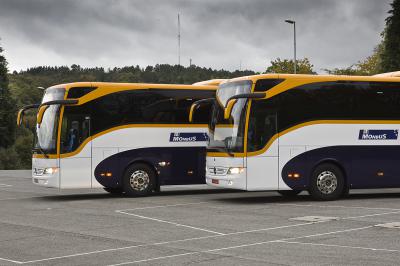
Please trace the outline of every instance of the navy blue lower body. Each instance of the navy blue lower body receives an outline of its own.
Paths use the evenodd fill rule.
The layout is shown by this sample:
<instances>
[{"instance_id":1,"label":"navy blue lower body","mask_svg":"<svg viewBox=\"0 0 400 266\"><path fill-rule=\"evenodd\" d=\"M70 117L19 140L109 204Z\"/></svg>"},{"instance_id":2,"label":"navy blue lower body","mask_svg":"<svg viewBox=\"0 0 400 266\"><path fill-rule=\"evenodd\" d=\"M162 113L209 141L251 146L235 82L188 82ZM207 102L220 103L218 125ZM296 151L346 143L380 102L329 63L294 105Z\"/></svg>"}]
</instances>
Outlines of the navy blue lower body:
<instances>
[{"instance_id":1,"label":"navy blue lower body","mask_svg":"<svg viewBox=\"0 0 400 266\"><path fill-rule=\"evenodd\" d=\"M342 171L345 177L346 184L351 188L381 188L400 187L400 146L379 146L376 145L372 146L335 146L319 148L305 152L293 158L283 167L281 175L285 183L292 189L308 189L310 178L317 166L323 163L331 163L337 165ZM294 179L289 177L289 173L300 173L300 178Z\"/></svg>"},{"instance_id":2,"label":"navy blue lower body","mask_svg":"<svg viewBox=\"0 0 400 266\"><path fill-rule=\"evenodd\" d=\"M145 164L152 168L155 172L158 185L173 185L196 184L205 184L205 165L206 151L205 147L154 147L150 148L133 149L115 154L105 159L98 164L94 171L94 175L99 183L106 187L113 188L121 187L123 183L123 178L128 168L134 164Z\"/></svg>"}]
</instances>

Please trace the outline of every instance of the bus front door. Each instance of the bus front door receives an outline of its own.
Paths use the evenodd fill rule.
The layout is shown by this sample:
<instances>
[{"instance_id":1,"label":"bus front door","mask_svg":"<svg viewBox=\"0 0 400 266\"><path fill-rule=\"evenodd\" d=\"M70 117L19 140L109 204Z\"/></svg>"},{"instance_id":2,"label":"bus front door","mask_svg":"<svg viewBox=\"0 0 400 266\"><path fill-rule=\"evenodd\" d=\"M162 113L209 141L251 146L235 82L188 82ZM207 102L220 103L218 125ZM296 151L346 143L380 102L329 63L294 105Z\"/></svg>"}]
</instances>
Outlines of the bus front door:
<instances>
[{"instance_id":1,"label":"bus front door","mask_svg":"<svg viewBox=\"0 0 400 266\"><path fill-rule=\"evenodd\" d=\"M247 140L248 138L247 157L247 190L274 190L278 189L279 171L278 172L279 160L279 149L278 140L274 141L265 151L264 149L269 142L277 132L277 116L275 110L271 110L254 107L250 116Z\"/></svg>"},{"instance_id":2,"label":"bus front door","mask_svg":"<svg viewBox=\"0 0 400 266\"><path fill-rule=\"evenodd\" d=\"M72 108L68 109L66 108L64 113L61 131L61 140L60 147L61 151L60 160L60 188L91 188L91 175L92 171L91 166L92 149L91 145L90 126L90 116L76 112Z\"/></svg>"}]
</instances>

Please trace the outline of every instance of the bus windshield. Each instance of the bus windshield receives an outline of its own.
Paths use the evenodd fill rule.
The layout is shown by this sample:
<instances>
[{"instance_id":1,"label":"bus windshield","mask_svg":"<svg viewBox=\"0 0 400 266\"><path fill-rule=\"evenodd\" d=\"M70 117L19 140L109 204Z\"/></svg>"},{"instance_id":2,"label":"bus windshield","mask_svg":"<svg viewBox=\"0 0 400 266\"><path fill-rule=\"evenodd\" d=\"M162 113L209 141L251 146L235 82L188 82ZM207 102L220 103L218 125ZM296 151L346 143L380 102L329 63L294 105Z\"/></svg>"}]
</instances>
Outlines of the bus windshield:
<instances>
[{"instance_id":1,"label":"bus windshield","mask_svg":"<svg viewBox=\"0 0 400 266\"><path fill-rule=\"evenodd\" d=\"M252 82L248 80L243 81L233 82L222 84L217 91L217 102L214 106L209 126L210 132L208 147L208 151L224 151L229 153L234 152L243 152L244 146L244 132L246 116L246 111L247 99L239 99L232 109L231 116L228 120L223 120L224 107L230 97L238 94L249 93L251 92L251 88Z\"/></svg>"},{"instance_id":2,"label":"bus windshield","mask_svg":"<svg viewBox=\"0 0 400 266\"><path fill-rule=\"evenodd\" d=\"M56 153L57 133L59 115L60 105L50 105L44 113L41 125L36 124L36 131L33 149L38 150L45 153ZM47 88L42 100L42 104L43 103L55 100L60 100L64 99L65 92L65 88Z\"/></svg>"},{"instance_id":3,"label":"bus windshield","mask_svg":"<svg viewBox=\"0 0 400 266\"><path fill-rule=\"evenodd\" d=\"M46 153L56 153L57 131L58 123L59 109L59 105L51 105L45 112L43 116L42 122L40 125L36 124L36 131L35 138L34 149L39 149Z\"/></svg>"}]
</instances>

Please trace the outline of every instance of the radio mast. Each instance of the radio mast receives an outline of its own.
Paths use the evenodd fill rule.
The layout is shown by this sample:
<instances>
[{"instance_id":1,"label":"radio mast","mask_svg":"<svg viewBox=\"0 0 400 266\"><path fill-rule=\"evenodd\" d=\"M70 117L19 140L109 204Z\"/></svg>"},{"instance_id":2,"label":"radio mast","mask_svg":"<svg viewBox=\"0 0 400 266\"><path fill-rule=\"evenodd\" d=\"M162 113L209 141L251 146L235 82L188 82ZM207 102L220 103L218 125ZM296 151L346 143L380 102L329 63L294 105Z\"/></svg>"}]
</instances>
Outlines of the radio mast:
<instances>
[{"instance_id":1,"label":"radio mast","mask_svg":"<svg viewBox=\"0 0 400 266\"><path fill-rule=\"evenodd\" d=\"M177 34L178 40L178 65L180 65L180 41L181 37L180 30L180 15L178 12L178 36Z\"/></svg>"}]
</instances>

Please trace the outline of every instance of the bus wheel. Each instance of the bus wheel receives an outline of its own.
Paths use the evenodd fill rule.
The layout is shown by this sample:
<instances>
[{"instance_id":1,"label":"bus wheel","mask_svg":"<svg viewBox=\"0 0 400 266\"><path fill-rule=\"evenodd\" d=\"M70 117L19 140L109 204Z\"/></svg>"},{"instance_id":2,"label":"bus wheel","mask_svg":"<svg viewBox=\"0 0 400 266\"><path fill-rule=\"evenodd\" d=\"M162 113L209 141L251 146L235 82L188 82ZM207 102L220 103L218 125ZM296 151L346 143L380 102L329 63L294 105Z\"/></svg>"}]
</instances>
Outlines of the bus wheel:
<instances>
[{"instance_id":1,"label":"bus wheel","mask_svg":"<svg viewBox=\"0 0 400 266\"><path fill-rule=\"evenodd\" d=\"M123 193L123 189L121 188L114 188L104 187L103 189L107 192L111 194L118 195L116 194L121 194Z\"/></svg>"},{"instance_id":2,"label":"bus wheel","mask_svg":"<svg viewBox=\"0 0 400 266\"><path fill-rule=\"evenodd\" d=\"M335 165L326 163L320 165L315 169L313 173L310 181L309 192L314 199L321 200L334 200L342 196L345 188L343 172Z\"/></svg>"},{"instance_id":3,"label":"bus wheel","mask_svg":"<svg viewBox=\"0 0 400 266\"><path fill-rule=\"evenodd\" d=\"M129 196L144 196L148 195L153 191L155 184L155 174L153 170L148 165L144 164L134 164L129 167L125 173L124 178L124 186L123 186L125 193Z\"/></svg>"},{"instance_id":4,"label":"bus wheel","mask_svg":"<svg viewBox=\"0 0 400 266\"><path fill-rule=\"evenodd\" d=\"M292 197L296 196L303 191L299 190L282 190L280 191L276 191L281 195L287 197Z\"/></svg>"}]
</instances>

